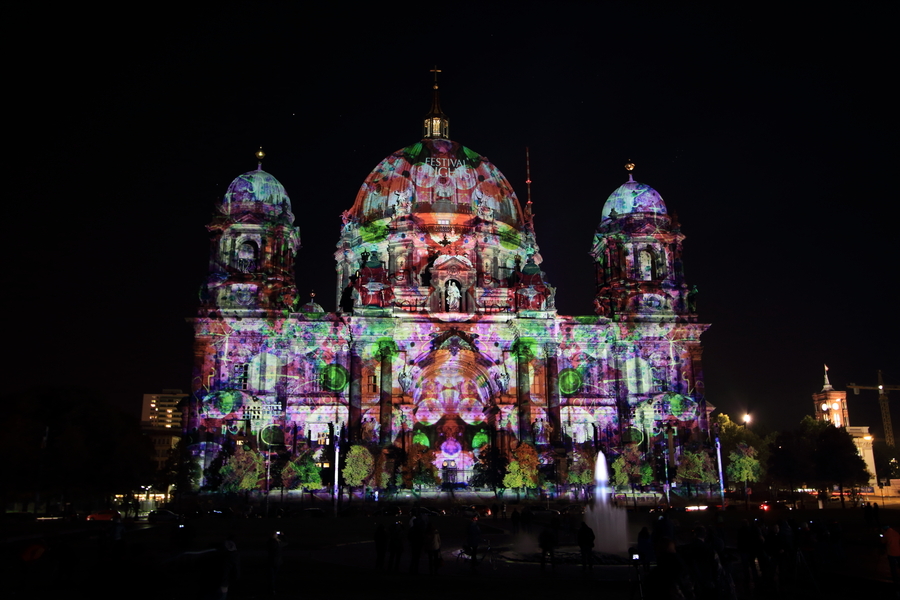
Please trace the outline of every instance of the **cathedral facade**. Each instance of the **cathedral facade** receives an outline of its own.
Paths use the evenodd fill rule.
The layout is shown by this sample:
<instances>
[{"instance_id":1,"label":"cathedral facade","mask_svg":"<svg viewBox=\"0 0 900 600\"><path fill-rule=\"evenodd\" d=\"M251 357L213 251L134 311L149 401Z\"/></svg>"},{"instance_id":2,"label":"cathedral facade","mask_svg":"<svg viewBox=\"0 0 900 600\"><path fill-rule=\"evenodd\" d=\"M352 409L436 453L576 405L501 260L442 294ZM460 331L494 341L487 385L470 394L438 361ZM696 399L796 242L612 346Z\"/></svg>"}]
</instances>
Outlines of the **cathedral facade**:
<instances>
[{"instance_id":1,"label":"cathedral facade","mask_svg":"<svg viewBox=\"0 0 900 600\"><path fill-rule=\"evenodd\" d=\"M681 256L683 236L658 192L629 178L605 201L590 251L596 269L595 313L587 316L562 316L555 310L555 289L544 272L529 201L523 206L503 174L483 156L448 138L448 120L439 108L436 88L434 103L424 122L424 139L389 155L366 177L353 204L342 213L335 254L337 307L328 312L313 300L300 305L292 264L301 242L286 190L261 167L233 180L212 220L209 270L198 314L191 320L195 330L193 390L184 421L189 448L202 466L209 466L222 449L235 441L261 451L297 452L341 436L342 442L386 449L419 443L433 450L437 466L468 478L479 451L487 443L504 453L525 441L550 461L561 461L568 451L586 443L611 452L633 442L648 451L675 435L684 441L702 438L708 429L703 392L700 336L708 326L697 322L695 296L685 281Z\"/></svg>"}]
</instances>

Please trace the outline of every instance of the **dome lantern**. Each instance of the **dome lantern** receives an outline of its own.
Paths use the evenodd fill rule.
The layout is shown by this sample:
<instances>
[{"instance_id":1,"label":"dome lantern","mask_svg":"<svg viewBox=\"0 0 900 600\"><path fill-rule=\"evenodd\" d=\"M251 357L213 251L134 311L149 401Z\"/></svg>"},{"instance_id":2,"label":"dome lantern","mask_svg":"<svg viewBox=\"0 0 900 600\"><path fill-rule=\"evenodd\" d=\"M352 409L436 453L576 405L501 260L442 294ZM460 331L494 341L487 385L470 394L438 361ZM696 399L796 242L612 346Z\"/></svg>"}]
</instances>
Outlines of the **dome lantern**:
<instances>
[{"instance_id":1,"label":"dome lantern","mask_svg":"<svg viewBox=\"0 0 900 600\"><path fill-rule=\"evenodd\" d=\"M431 109L424 119L424 133L423 137L427 139L449 139L449 120L440 108L439 89L437 81L437 74L441 72L436 66L430 71L434 73L433 94L433 100Z\"/></svg>"}]
</instances>

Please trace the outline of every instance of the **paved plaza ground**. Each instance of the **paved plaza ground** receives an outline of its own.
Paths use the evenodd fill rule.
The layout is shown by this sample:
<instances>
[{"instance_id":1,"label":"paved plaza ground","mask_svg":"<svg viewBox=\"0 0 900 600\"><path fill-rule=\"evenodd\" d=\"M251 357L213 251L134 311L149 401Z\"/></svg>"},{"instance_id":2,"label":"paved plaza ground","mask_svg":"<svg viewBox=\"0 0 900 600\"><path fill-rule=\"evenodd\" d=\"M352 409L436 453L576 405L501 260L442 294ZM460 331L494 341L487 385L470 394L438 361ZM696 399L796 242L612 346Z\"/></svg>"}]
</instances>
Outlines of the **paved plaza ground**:
<instances>
[{"instance_id":1,"label":"paved plaza ground","mask_svg":"<svg viewBox=\"0 0 900 600\"><path fill-rule=\"evenodd\" d=\"M466 536L468 521L460 516L433 517L442 537L444 564L437 575L430 575L423 555L417 576L409 573L410 554L407 546L399 573L376 571L373 533L377 523L396 518L359 516L335 517L329 515L319 518L205 518L189 521L183 530L175 524L129 526L121 543L108 541L104 524L83 523L78 525L41 524L40 537L24 534L4 540L3 575L7 598L77 597L94 598L143 598L204 600L213 597L221 556L212 550L232 535L241 557L241 580L229 590L229 599L269 598L266 562L266 537L276 528L284 533L284 564L277 578L277 598L460 598L473 595L478 598L640 598L642 590L637 581L638 570L633 565L597 566L586 575L579 564L575 533L581 517L564 517L560 524L556 567L542 570L536 535L550 522L537 519L530 532L514 533L510 519L481 519L483 537L491 543L495 559L493 565L481 564L474 570L468 561L455 558ZM679 543L687 542L694 525L718 526L725 534L727 546L735 547L734 533L743 518L759 518L770 523L783 516L801 520L837 521L841 526L844 541L827 549L812 564L802 565L796 577L781 582L777 590L749 587L735 558L727 566L735 581L739 598L887 598L895 594L878 540L877 529L867 524L861 510L830 507L824 510L792 511L775 516L758 510L693 513L678 512L674 516ZM628 515L628 537L633 543L639 530L659 515L639 511ZM900 510L881 510L881 522L900 523ZM45 551L38 559L27 553L36 541ZM350 506L362 506L356 499Z\"/></svg>"}]
</instances>

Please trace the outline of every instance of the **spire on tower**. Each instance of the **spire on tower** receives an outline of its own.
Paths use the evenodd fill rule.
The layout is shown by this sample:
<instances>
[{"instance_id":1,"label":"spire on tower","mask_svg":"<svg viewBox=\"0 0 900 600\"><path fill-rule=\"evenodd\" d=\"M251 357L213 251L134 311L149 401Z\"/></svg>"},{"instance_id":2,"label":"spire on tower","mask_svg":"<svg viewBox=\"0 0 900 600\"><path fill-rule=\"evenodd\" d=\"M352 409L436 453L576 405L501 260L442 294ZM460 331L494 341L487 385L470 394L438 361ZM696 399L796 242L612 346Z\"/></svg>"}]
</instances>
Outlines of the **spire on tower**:
<instances>
[{"instance_id":1,"label":"spire on tower","mask_svg":"<svg viewBox=\"0 0 900 600\"><path fill-rule=\"evenodd\" d=\"M628 162L624 165L626 169L628 172L629 182L634 182L632 171L634 170L635 166L635 164L630 160L632 159L628 159Z\"/></svg>"},{"instance_id":2,"label":"spire on tower","mask_svg":"<svg viewBox=\"0 0 900 600\"><path fill-rule=\"evenodd\" d=\"M824 365L824 385L822 391L829 391L834 390L829 380L828 373L828 369L827 365Z\"/></svg>"},{"instance_id":3,"label":"spire on tower","mask_svg":"<svg viewBox=\"0 0 900 600\"><path fill-rule=\"evenodd\" d=\"M262 146L260 146L259 150L255 153L258 163L258 170L261 170L262 162L266 155L262 148Z\"/></svg>"},{"instance_id":4,"label":"spire on tower","mask_svg":"<svg viewBox=\"0 0 900 600\"><path fill-rule=\"evenodd\" d=\"M439 87L437 81L437 74L442 71L435 66L430 72L434 73L433 94L433 100L431 109L424 119L424 138L432 138L449 139L449 121L446 115L442 111L440 107L439 96Z\"/></svg>"},{"instance_id":5,"label":"spire on tower","mask_svg":"<svg viewBox=\"0 0 900 600\"><path fill-rule=\"evenodd\" d=\"M530 205L532 204L531 193L531 185L532 181L530 175L530 154L529 147L526 147L526 174L527 196L527 204Z\"/></svg>"}]
</instances>

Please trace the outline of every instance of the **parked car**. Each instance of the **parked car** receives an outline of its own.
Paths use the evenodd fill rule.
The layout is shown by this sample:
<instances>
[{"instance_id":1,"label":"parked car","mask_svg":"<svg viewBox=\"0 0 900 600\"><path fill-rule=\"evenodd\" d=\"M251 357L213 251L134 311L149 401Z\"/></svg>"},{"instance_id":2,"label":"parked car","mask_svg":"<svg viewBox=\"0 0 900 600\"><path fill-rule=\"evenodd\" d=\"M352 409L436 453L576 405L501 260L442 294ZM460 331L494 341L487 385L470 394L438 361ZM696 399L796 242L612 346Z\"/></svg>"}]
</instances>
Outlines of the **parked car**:
<instances>
[{"instance_id":1,"label":"parked car","mask_svg":"<svg viewBox=\"0 0 900 600\"><path fill-rule=\"evenodd\" d=\"M165 522L175 522L181 520L181 516L171 511L163 509L160 509L149 512L147 518L148 522L152 523Z\"/></svg>"},{"instance_id":2,"label":"parked car","mask_svg":"<svg viewBox=\"0 0 900 600\"><path fill-rule=\"evenodd\" d=\"M86 521L112 521L117 518L121 519L121 515L118 510L110 509L96 511L86 516Z\"/></svg>"}]
</instances>

